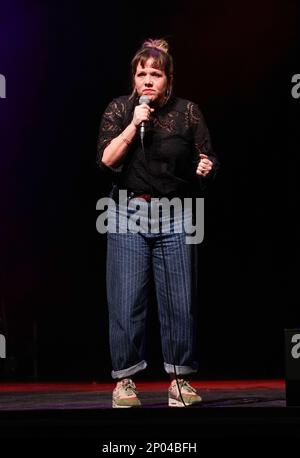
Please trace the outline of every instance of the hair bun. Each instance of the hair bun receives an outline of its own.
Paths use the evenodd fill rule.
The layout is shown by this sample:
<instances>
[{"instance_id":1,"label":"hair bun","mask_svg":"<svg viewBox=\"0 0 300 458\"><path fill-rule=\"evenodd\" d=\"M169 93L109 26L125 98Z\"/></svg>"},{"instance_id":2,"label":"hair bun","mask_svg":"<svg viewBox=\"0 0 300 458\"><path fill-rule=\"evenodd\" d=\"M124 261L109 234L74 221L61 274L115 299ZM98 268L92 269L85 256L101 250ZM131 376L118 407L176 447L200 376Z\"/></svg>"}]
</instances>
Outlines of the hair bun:
<instances>
[{"instance_id":1,"label":"hair bun","mask_svg":"<svg viewBox=\"0 0 300 458\"><path fill-rule=\"evenodd\" d=\"M143 48L155 48L168 54L169 46L166 40L162 39L147 39L143 44Z\"/></svg>"}]
</instances>

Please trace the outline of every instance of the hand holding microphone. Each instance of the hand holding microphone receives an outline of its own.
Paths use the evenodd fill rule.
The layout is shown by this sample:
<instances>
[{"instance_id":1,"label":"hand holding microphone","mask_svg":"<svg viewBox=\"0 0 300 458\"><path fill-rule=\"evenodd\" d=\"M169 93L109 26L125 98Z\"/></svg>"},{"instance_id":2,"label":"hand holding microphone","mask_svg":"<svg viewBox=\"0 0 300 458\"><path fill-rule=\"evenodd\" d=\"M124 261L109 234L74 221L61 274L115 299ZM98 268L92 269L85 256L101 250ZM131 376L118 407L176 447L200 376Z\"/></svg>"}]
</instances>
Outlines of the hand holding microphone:
<instances>
[{"instance_id":1,"label":"hand holding microphone","mask_svg":"<svg viewBox=\"0 0 300 458\"><path fill-rule=\"evenodd\" d=\"M136 127L140 125L140 132L141 140L143 140L145 132L145 122L149 121L150 115L154 110L154 109L149 106L150 102L150 98L147 96L141 96L139 100L139 105L136 106L134 112L133 119L132 121Z\"/></svg>"}]
</instances>

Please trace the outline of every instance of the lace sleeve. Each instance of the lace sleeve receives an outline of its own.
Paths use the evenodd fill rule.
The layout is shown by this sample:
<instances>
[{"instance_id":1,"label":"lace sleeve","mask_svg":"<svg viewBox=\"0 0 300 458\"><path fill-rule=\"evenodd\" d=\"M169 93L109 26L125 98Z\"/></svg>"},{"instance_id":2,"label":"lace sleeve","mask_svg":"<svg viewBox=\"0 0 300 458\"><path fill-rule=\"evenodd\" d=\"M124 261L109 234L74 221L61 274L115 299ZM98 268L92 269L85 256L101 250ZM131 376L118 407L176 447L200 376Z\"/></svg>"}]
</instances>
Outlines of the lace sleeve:
<instances>
[{"instance_id":1,"label":"lace sleeve","mask_svg":"<svg viewBox=\"0 0 300 458\"><path fill-rule=\"evenodd\" d=\"M102 161L103 152L110 142L122 132L123 128L123 122L125 110L125 106L124 103L120 102L116 99L108 104L101 120L98 139L97 146L97 152L96 161L100 168L105 169L110 169L118 171L118 168L112 168L105 165Z\"/></svg>"},{"instance_id":2,"label":"lace sleeve","mask_svg":"<svg viewBox=\"0 0 300 458\"><path fill-rule=\"evenodd\" d=\"M189 118L192 128L193 133L194 149L194 154L193 156L195 164L197 165L200 159L200 153L206 154L213 163L213 170L216 171L219 167L219 161L213 149L209 131L202 113L197 105L193 103L190 103L188 109L189 107Z\"/></svg>"},{"instance_id":3,"label":"lace sleeve","mask_svg":"<svg viewBox=\"0 0 300 458\"><path fill-rule=\"evenodd\" d=\"M195 171L200 160L200 153L206 154L213 163L213 167L209 174L205 178L197 174L197 182L201 193L206 192L211 181L215 179L218 170L220 166L219 161L213 149L211 141L210 134L203 115L198 106L194 103L190 103L189 110L189 119L191 127L192 128L194 149L193 156L193 161L195 165Z\"/></svg>"}]
</instances>

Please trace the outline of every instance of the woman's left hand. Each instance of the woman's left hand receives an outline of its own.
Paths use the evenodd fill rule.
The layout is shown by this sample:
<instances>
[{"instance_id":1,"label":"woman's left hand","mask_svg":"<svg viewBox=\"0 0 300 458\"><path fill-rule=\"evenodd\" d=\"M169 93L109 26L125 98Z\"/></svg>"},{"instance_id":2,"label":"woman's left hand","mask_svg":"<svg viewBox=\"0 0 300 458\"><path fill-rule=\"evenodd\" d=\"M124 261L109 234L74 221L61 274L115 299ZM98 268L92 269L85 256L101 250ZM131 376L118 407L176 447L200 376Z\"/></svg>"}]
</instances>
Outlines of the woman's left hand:
<instances>
[{"instance_id":1,"label":"woman's left hand","mask_svg":"<svg viewBox=\"0 0 300 458\"><path fill-rule=\"evenodd\" d=\"M196 173L198 175L203 176L207 176L208 174L211 170L213 166L213 162L209 159L208 160L208 156L202 153L200 153L200 161L197 168Z\"/></svg>"}]
</instances>

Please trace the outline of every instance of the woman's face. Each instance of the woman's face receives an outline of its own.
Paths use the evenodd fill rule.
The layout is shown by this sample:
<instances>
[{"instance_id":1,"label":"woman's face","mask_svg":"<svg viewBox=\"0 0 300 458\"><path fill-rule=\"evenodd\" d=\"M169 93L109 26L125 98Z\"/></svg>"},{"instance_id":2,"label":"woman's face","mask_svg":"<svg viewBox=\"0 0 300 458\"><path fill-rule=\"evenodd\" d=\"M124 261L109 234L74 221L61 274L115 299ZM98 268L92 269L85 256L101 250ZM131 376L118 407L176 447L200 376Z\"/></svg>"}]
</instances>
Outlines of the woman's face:
<instances>
[{"instance_id":1,"label":"woman's face","mask_svg":"<svg viewBox=\"0 0 300 458\"><path fill-rule=\"evenodd\" d=\"M155 101L160 102L165 96L167 88L167 78L165 72L162 70L152 67L153 62L153 58L149 58L145 63L144 67L141 66L140 62L138 63L134 79L135 84L135 88L139 96L143 95L147 95L152 102Z\"/></svg>"}]
</instances>

